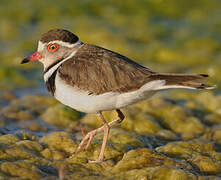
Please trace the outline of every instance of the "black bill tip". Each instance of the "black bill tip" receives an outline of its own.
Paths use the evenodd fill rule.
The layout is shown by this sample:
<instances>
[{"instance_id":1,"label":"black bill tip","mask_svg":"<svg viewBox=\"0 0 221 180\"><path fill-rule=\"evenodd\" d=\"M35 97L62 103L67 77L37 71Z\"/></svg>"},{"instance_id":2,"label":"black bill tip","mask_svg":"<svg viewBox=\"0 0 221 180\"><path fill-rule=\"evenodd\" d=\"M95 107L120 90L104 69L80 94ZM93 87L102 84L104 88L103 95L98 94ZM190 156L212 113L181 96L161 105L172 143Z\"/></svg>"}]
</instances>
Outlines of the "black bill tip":
<instances>
[{"instance_id":1,"label":"black bill tip","mask_svg":"<svg viewBox=\"0 0 221 180\"><path fill-rule=\"evenodd\" d=\"M26 58L22 60L21 64L28 63L30 61L28 60L30 59Z\"/></svg>"},{"instance_id":2,"label":"black bill tip","mask_svg":"<svg viewBox=\"0 0 221 180\"><path fill-rule=\"evenodd\" d=\"M205 74L200 74L200 76L205 77L209 77L209 75Z\"/></svg>"}]
</instances>

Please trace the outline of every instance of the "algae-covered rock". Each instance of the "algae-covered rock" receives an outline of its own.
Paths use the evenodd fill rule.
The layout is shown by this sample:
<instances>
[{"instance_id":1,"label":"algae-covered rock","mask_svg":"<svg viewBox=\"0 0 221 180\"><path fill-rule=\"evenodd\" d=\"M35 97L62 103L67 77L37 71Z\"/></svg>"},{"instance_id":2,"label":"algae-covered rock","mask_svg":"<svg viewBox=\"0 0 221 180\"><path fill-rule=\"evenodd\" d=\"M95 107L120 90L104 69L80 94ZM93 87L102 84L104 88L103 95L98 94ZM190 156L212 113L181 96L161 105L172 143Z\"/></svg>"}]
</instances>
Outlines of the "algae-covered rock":
<instances>
[{"instance_id":1,"label":"algae-covered rock","mask_svg":"<svg viewBox=\"0 0 221 180\"><path fill-rule=\"evenodd\" d=\"M46 135L39 139L39 142L44 144L48 147L52 149L59 150L66 153L71 154L73 154L75 151L77 147L77 143L71 137L71 135L65 132L53 132L55 133L51 133L47 135Z\"/></svg>"},{"instance_id":2,"label":"algae-covered rock","mask_svg":"<svg viewBox=\"0 0 221 180\"><path fill-rule=\"evenodd\" d=\"M65 158L65 154L59 151L47 148L45 149L42 151L41 150L41 154L44 158L48 159L59 160L64 160Z\"/></svg>"},{"instance_id":3,"label":"algae-covered rock","mask_svg":"<svg viewBox=\"0 0 221 180\"><path fill-rule=\"evenodd\" d=\"M8 134L0 136L0 143L3 143L8 145L13 144L19 141L19 138L11 134Z\"/></svg>"},{"instance_id":4,"label":"algae-covered rock","mask_svg":"<svg viewBox=\"0 0 221 180\"><path fill-rule=\"evenodd\" d=\"M169 130L163 129L159 131L156 133L156 135L159 139L168 140L178 140L179 138L176 133L173 132Z\"/></svg>"},{"instance_id":5,"label":"algae-covered rock","mask_svg":"<svg viewBox=\"0 0 221 180\"><path fill-rule=\"evenodd\" d=\"M196 180L197 178L198 177L189 172L182 169L177 168L172 166L164 166L164 165L162 166L151 167L140 169L135 169L124 172L120 172L115 176L118 178L124 180L128 179L149 180L151 179L156 180Z\"/></svg>"},{"instance_id":6,"label":"algae-covered rock","mask_svg":"<svg viewBox=\"0 0 221 180\"><path fill-rule=\"evenodd\" d=\"M218 110L212 113L205 115L204 120L207 124L212 125L210 124L214 125L212 124L217 124L221 123L221 107L220 110Z\"/></svg>"},{"instance_id":7,"label":"algae-covered rock","mask_svg":"<svg viewBox=\"0 0 221 180\"><path fill-rule=\"evenodd\" d=\"M181 134L182 137L186 139L190 139L196 137L201 134L205 131L205 127L197 117L190 116L192 115L184 109L178 106L172 105L168 103L166 106L166 104L162 107L159 109L151 109L151 113L155 115L159 120L160 124L165 127L170 129L177 133Z\"/></svg>"},{"instance_id":8,"label":"algae-covered rock","mask_svg":"<svg viewBox=\"0 0 221 180\"><path fill-rule=\"evenodd\" d=\"M20 141L15 144L18 145L20 147L22 147L31 151L38 152L42 151L43 147L38 143L33 141L27 140L22 140L24 141Z\"/></svg>"},{"instance_id":9,"label":"algae-covered rock","mask_svg":"<svg viewBox=\"0 0 221 180\"><path fill-rule=\"evenodd\" d=\"M114 166L113 171L116 172L120 172L134 169L138 169L146 167L152 167L164 165L170 165L180 167L187 167L189 166L180 164L173 160L164 156L162 156L156 153L152 150L150 149L142 148L140 149L132 150L128 152L123 156L122 160L118 162L116 166Z\"/></svg>"},{"instance_id":10,"label":"algae-covered rock","mask_svg":"<svg viewBox=\"0 0 221 180\"><path fill-rule=\"evenodd\" d=\"M148 168L147 171L147 179L162 180L195 180L198 178L195 175L187 171L177 168L165 166L160 166L162 167L156 167Z\"/></svg>"},{"instance_id":11,"label":"algae-covered rock","mask_svg":"<svg viewBox=\"0 0 221 180\"><path fill-rule=\"evenodd\" d=\"M110 142L118 144L118 146L125 145L129 146L127 147L132 147L137 148L135 147L140 147L142 146L142 142L133 134L127 131L117 128L112 128L114 129L111 129L110 133L109 142Z\"/></svg>"},{"instance_id":12,"label":"algae-covered rock","mask_svg":"<svg viewBox=\"0 0 221 180\"><path fill-rule=\"evenodd\" d=\"M16 145L12 146L5 150L6 153L12 157L13 157L14 160L19 159L17 160L22 159L29 159L36 160L38 158L34 153L30 152L27 150L23 148Z\"/></svg>"},{"instance_id":13,"label":"algae-covered rock","mask_svg":"<svg viewBox=\"0 0 221 180\"><path fill-rule=\"evenodd\" d=\"M168 143L167 145L156 148L157 151L167 155L171 157L179 158L180 159L184 159L190 163L195 167L199 169L202 173L209 174L217 174L221 172L221 153L215 151L214 145L212 145L212 143L200 140L194 140L196 141L182 142L178 142Z\"/></svg>"},{"instance_id":14,"label":"algae-covered rock","mask_svg":"<svg viewBox=\"0 0 221 180\"><path fill-rule=\"evenodd\" d=\"M68 107L61 104L59 104L48 108L46 112L44 114L43 112L42 118L44 121L50 124L55 125L61 127L68 127L74 121L79 120L79 119L81 116L81 114L75 110L72 109Z\"/></svg>"},{"instance_id":15,"label":"algae-covered rock","mask_svg":"<svg viewBox=\"0 0 221 180\"><path fill-rule=\"evenodd\" d=\"M20 177L22 179L30 179L37 180L41 178L42 178L42 176L39 170L35 167L30 165L30 164L27 166L25 166L29 168L20 167L22 166L18 164L20 163L4 162L0 165L0 170L6 174L7 174L14 177Z\"/></svg>"},{"instance_id":16,"label":"algae-covered rock","mask_svg":"<svg viewBox=\"0 0 221 180\"><path fill-rule=\"evenodd\" d=\"M131 111L133 112L128 112L125 114L126 116L125 120L122 123L121 127L127 130L137 132L135 133L144 134L153 134L157 132L161 129L160 125L154 119L154 118L149 115L144 113L144 112L136 112Z\"/></svg>"},{"instance_id":17,"label":"algae-covered rock","mask_svg":"<svg viewBox=\"0 0 221 180\"><path fill-rule=\"evenodd\" d=\"M193 165L199 169L199 171L208 175L211 174L209 175L215 174L213 175L220 173L221 171L221 162L213 158L207 156L203 156L197 155L199 156L193 157L193 161L192 159L191 162Z\"/></svg>"},{"instance_id":18,"label":"algae-covered rock","mask_svg":"<svg viewBox=\"0 0 221 180\"><path fill-rule=\"evenodd\" d=\"M213 144L207 141L201 140L195 140L191 141L183 141L171 142L167 144L164 146L157 147L156 149L158 152L166 154L172 157L188 159L194 155L194 153L203 153L208 155L212 155L215 151Z\"/></svg>"},{"instance_id":19,"label":"algae-covered rock","mask_svg":"<svg viewBox=\"0 0 221 180\"><path fill-rule=\"evenodd\" d=\"M219 127L215 127L210 129L203 135L203 138L208 139L206 140L214 141L218 143L220 143L221 141L221 128Z\"/></svg>"}]
</instances>

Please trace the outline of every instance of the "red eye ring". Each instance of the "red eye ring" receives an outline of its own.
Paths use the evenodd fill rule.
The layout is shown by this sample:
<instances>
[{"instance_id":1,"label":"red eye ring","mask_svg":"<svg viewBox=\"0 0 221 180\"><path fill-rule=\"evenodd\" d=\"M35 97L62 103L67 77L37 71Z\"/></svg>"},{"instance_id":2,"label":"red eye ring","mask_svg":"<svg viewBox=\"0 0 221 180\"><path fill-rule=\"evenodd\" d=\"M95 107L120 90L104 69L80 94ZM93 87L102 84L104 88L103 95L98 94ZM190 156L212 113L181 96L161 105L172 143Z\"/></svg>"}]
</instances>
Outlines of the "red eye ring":
<instances>
[{"instance_id":1,"label":"red eye ring","mask_svg":"<svg viewBox=\"0 0 221 180\"><path fill-rule=\"evenodd\" d=\"M47 48L49 52L54 52L58 50L59 49L59 45L55 43L51 44L49 44Z\"/></svg>"}]
</instances>

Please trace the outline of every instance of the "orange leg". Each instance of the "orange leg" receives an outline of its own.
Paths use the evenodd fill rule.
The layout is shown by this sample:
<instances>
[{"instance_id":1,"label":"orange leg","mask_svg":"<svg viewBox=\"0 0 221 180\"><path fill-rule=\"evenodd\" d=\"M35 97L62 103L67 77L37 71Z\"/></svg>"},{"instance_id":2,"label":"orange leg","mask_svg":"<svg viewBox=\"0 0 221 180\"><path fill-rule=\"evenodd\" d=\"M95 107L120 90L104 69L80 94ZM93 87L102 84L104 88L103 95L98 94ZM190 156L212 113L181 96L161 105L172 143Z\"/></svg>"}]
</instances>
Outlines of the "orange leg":
<instances>
[{"instance_id":1,"label":"orange leg","mask_svg":"<svg viewBox=\"0 0 221 180\"><path fill-rule=\"evenodd\" d=\"M88 150L89 147L94 137L95 136L100 133L103 132L104 132L103 140L101 150L97 161L88 161L91 163L96 163L104 161L104 154L106 146L107 140L108 140L109 132L111 127L118 123L121 123L124 118L124 116L122 112L118 109L117 108L118 117L117 119L109 123L107 123L103 116L101 112L99 113L98 114L98 115L102 121L103 122L103 126L88 133L87 134L83 139L76 150L76 153L83 149ZM86 146L84 145L86 144ZM85 146L85 149L84 147Z\"/></svg>"}]
</instances>

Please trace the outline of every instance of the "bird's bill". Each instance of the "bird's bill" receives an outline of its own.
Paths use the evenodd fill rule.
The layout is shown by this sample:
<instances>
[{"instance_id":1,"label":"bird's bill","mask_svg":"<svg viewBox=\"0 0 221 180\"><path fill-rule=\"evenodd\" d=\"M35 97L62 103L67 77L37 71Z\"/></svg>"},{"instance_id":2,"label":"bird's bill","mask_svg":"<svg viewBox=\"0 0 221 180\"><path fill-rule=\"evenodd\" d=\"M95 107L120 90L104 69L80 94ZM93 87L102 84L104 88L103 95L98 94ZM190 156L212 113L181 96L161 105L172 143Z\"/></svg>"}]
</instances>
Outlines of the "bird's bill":
<instances>
[{"instance_id":1,"label":"bird's bill","mask_svg":"<svg viewBox=\"0 0 221 180\"><path fill-rule=\"evenodd\" d=\"M41 53L36 52L34 53L30 56L23 59L21 63L22 64L27 63L31 61L35 61L40 59L43 57L39 54Z\"/></svg>"}]
</instances>

